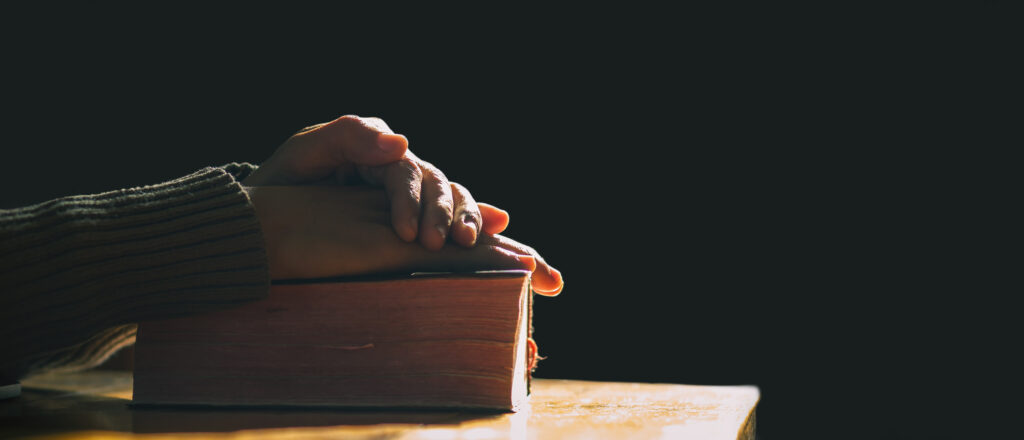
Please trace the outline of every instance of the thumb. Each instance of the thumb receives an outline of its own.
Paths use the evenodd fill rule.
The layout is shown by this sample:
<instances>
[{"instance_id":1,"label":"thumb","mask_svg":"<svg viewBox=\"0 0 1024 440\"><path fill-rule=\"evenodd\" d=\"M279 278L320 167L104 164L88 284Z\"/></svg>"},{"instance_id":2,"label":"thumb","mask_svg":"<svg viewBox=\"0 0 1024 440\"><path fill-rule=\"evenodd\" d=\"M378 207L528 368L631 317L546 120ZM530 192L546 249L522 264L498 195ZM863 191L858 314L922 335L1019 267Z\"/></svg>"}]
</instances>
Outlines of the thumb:
<instances>
[{"instance_id":1,"label":"thumb","mask_svg":"<svg viewBox=\"0 0 1024 440\"><path fill-rule=\"evenodd\" d=\"M307 163L311 168L332 169L345 164L376 166L394 162L402 158L408 148L408 140L402 135L393 133L383 122L375 118L363 118L352 115L346 115L327 123L295 135L291 141L295 142L297 149L301 151L302 161Z\"/></svg>"}]
</instances>

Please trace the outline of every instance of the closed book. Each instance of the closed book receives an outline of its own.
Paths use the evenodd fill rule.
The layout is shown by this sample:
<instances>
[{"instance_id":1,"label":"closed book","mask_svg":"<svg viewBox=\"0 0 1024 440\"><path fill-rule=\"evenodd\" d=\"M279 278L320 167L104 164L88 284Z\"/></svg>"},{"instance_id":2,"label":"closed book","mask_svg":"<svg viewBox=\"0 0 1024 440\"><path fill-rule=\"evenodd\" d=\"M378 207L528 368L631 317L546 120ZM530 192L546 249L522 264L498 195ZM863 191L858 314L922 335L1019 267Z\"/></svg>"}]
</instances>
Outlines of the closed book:
<instances>
[{"instance_id":1,"label":"closed book","mask_svg":"<svg viewBox=\"0 0 1024 440\"><path fill-rule=\"evenodd\" d=\"M275 284L265 299L207 314L140 323L136 340L133 404L345 406L349 407L468 408L515 411L526 401L536 350L531 338L531 292L528 271L495 271L464 274L429 274L384 278L370 278Z\"/></svg>"}]
</instances>

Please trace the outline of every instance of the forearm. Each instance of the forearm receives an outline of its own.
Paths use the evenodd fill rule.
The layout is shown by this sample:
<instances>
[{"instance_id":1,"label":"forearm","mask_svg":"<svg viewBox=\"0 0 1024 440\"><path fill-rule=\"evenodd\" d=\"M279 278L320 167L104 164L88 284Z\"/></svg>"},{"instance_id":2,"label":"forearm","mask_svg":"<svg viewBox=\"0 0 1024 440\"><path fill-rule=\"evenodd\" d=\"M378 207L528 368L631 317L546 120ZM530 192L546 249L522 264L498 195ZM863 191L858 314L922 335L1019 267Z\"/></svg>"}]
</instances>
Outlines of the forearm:
<instances>
[{"instance_id":1,"label":"forearm","mask_svg":"<svg viewBox=\"0 0 1024 440\"><path fill-rule=\"evenodd\" d=\"M5 355L0 362L0 379L18 379L34 365L76 362L97 353L89 344L102 341L100 349L122 343L129 330L104 336L103 331L134 322L210 310L265 296L269 285L269 274L259 223L247 196L237 181L253 170L250 166L234 164L221 168L208 168L183 178L153 186L115 191L96 195L68 197L20 209L0 211L0 323L0 347Z\"/></svg>"}]
</instances>

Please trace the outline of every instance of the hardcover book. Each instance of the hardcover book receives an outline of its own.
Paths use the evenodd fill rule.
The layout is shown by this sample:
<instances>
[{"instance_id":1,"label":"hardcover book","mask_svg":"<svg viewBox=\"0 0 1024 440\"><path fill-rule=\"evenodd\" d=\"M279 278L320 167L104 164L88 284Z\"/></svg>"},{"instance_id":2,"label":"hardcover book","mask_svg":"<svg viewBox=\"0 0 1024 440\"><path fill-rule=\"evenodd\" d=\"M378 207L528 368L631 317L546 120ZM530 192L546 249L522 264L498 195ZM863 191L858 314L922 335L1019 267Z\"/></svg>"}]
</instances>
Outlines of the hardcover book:
<instances>
[{"instance_id":1,"label":"hardcover book","mask_svg":"<svg viewBox=\"0 0 1024 440\"><path fill-rule=\"evenodd\" d=\"M528 271L495 271L466 274L415 274L407 277L334 280L273 285L267 298L222 311L193 316L140 323L136 340L133 404L346 406L350 407L467 408L515 411L525 402L537 350L531 338L531 295Z\"/></svg>"}]
</instances>

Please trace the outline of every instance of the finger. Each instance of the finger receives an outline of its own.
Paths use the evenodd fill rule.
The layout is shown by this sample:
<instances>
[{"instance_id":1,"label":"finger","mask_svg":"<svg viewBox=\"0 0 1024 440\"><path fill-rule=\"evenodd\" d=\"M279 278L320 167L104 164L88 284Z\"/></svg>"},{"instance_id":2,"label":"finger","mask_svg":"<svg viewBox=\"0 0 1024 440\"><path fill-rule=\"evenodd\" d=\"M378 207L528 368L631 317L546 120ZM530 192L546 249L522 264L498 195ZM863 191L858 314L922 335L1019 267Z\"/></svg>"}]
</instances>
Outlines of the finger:
<instances>
[{"instance_id":1,"label":"finger","mask_svg":"<svg viewBox=\"0 0 1024 440\"><path fill-rule=\"evenodd\" d=\"M394 134L394 132L388 125L385 121L380 118L376 117L361 117L364 123L374 128L382 133Z\"/></svg>"},{"instance_id":2,"label":"finger","mask_svg":"<svg viewBox=\"0 0 1024 440\"><path fill-rule=\"evenodd\" d=\"M370 183L377 184L382 183L385 188L391 208L390 213L392 225L396 233L406 242L412 242L416 240L419 228L421 208L421 196L423 175L421 169L412 159L406 157L399 161L383 167L371 167L364 175Z\"/></svg>"},{"instance_id":3,"label":"finger","mask_svg":"<svg viewBox=\"0 0 1024 440\"><path fill-rule=\"evenodd\" d=\"M450 232L453 241L465 247L474 247L481 228L482 220L482 216L477 204L468 190L460 184L453 182L450 183L454 202L454 214Z\"/></svg>"},{"instance_id":4,"label":"finger","mask_svg":"<svg viewBox=\"0 0 1024 440\"><path fill-rule=\"evenodd\" d=\"M463 272L482 270L524 270L532 272L536 271L536 259L530 255L517 254L499 246L477 246L470 248L449 245L444 247L440 252L421 252L418 259L415 263L416 267L421 267L427 270Z\"/></svg>"},{"instance_id":5,"label":"finger","mask_svg":"<svg viewBox=\"0 0 1024 440\"><path fill-rule=\"evenodd\" d=\"M419 167L423 174L421 196L422 213L420 218L419 235L420 243L426 248L432 250L439 250L443 247L450 230L453 217L454 202L450 183L441 171L429 163L420 161Z\"/></svg>"},{"instance_id":6,"label":"finger","mask_svg":"<svg viewBox=\"0 0 1024 440\"><path fill-rule=\"evenodd\" d=\"M362 117L361 120L367 126L376 130L382 134L377 138L378 145L389 145L396 149L408 150L408 141L406 137L396 133L388 126L386 122L379 118L375 117ZM382 148L389 149L386 147L382 146Z\"/></svg>"},{"instance_id":7,"label":"finger","mask_svg":"<svg viewBox=\"0 0 1024 440\"><path fill-rule=\"evenodd\" d=\"M509 216L508 212L489 204L477 202L483 221L483 231L489 234L499 234L505 230L509 223Z\"/></svg>"},{"instance_id":8,"label":"finger","mask_svg":"<svg viewBox=\"0 0 1024 440\"><path fill-rule=\"evenodd\" d=\"M411 242L416 240L420 227L422 204L422 187L424 175L420 165L422 161L408 150L401 160L387 165L379 166L361 166L357 167L358 172L364 181L372 185L384 186L391 204L390 214L394 230L404 241ZM391 130L384 125L384 129Z\"/></svg>"},{"instance_id":9,"label":"finger","mask_svg":"<svg viewBox=\"0 0 1024 440\"><path fill-rule=\"evenodd\" d=\"M323 174L327 175L343 164L352 163L359 165L382 165L396 161L404 155L408 148L408 141L404 136L392 133L377 123L352 115L346 115L327 123L308 128L289 139L300 152L295 157L302 169L313 170L324 170Z\"/></svg>"},{"instance_id":10,"label":"finger","mask_svg":"<svg viewBox=\"0 0 1024 440\"><path fill-rule=\"evenodd\" d=\"M490 245L497 246L518 254L531 255L535 257L537 264L537 270L533 271L532 284L533 290L539 294L547 296L555 296L559 294L564 286L564 282L560 271L552 267L531 247L520 243L507 237L499 235L483 235L478 240L478 246L483 245Z\"/></svg>"}]
</instances>

